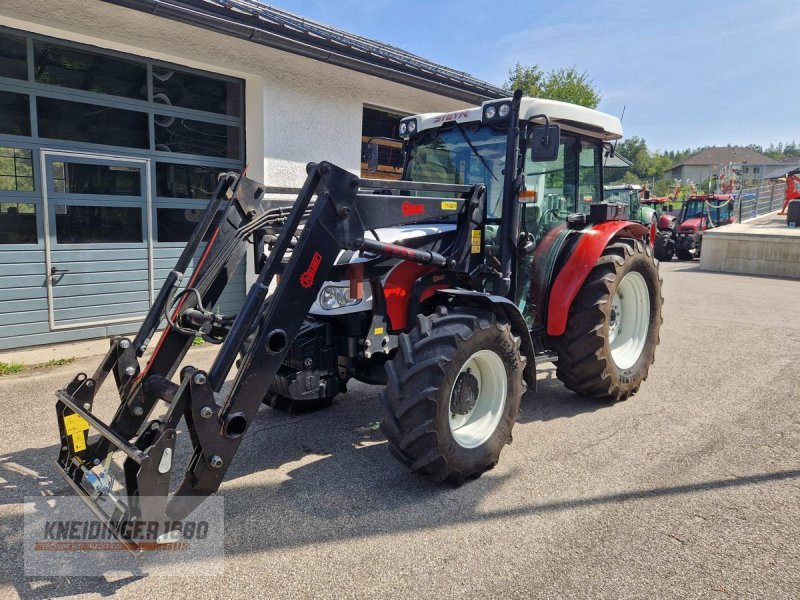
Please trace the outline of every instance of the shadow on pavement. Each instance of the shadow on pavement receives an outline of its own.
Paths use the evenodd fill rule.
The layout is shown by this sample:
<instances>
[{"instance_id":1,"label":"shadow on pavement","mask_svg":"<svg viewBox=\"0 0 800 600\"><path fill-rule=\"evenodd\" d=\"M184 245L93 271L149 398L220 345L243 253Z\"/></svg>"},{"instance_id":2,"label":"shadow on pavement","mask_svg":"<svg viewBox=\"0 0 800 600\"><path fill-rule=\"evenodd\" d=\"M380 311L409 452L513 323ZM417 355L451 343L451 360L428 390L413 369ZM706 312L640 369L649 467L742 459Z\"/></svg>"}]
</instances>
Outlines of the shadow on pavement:
<instances>
[{"instance_id":1,"label":"shadow on pavement","mask_svg":"<svg viewBox=\"0 0 800 600\"><path fill-rule=\"evenodd\" d=\"M225 499L226 557L231 557L329 542L436 529L457 524L485 522L671 496L800 478L800 469L726 479L626 491L620 493L559 500L496 510L487 498L496 493L513 475L487 475L458 488L440 486L412 474L392 458L374 425L380 418L380 406L369 399L374 388L362 389L343 398L331 409L296 417L265 408L257 416L221 489ZM0 545L5 559L0 566L0 584L12 586L24 598L49 598L91 592L106 596L141 578L135 575L112 581L97 577L53 578L25 578L23 572L22 534L23 520L21 504L24 496L55 495L68 493L53 464L57 445L0 456L0 475L5 481L0 498ZM605 403L582 398L564 389L548 365L542 365L547 377L539 380L539 393L525 397L519 427L531 422L565 418L610 407Z\"/></svg>"}]
</instances>

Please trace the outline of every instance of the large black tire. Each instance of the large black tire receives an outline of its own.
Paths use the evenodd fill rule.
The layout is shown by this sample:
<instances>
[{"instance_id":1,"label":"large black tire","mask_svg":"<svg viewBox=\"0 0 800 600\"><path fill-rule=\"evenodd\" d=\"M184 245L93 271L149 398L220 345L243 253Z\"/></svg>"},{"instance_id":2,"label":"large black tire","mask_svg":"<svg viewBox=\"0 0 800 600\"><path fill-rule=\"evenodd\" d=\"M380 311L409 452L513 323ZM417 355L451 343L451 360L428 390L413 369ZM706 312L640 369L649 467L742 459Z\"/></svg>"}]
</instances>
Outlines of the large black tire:
<instances>
[{"instance_id":1,"label":"large black tire","mask_svg":"<svg viewBox=\"0 0 800 600\"><path fill-rule=\"evenodd\" d=\"M800 200L790 200L787 207L787 225L789 226L800 227Z\"/></svg>"},{"instance_id":2,"label":"large black tire","mask_svg":"<svg viewBox=\"0 0 800 600\"><path fill-rule=\"evenodd\" d=\"M552 339L552 344L558 355L556 375L571 390L581 395L613 402L623 400L637 392L641 384L647 377L659 341L662 302L661 287L662 282L652 249L638 240L624 240L607 247L579 291L570 308L565 334ZM609 328L612 322L612 302L623 279L634 271L644 278L649 299L649 311L645 341L635 362L620 369L615 362L609 337Z\"/></svg>"},{"instance_id":3,"label":"large black tire","mask_svg":"<svg viewBox=\"0 0 800 600\"><path fill-rule=\"evenodd\" d=\"M511 442L513 426L519 414L521 397L526 388L522 378L526 360L521 354L519 337L513 335L509 323L490 312L469 308L452 308L438 307L434 314L418 316L416 325L410 333L400 335L398 354L386 365L388 383L381 395L385 413L381 428L388 440L391 452L414 471L438 482L444 481L458 485L494 467L504 446ZM498 382L505 381L506 393L504 402L494 413L500 415L496 427L486 429L485 440L475 447L464 447L451 428L451 415L456 418L455 410L466 410L471 398L486 398L482 394L494 389L489 386L467 398L465 405L451 404L455 383L460 380L459 389L463 394L470 374L459 373L480 350L488 350L501 359L499 368L504 370L503 375L493 372ZM483 399L474 402L471 410L476 411Z\"/></svg>"},{"instance_id":4,"label":"large black tire","mask_svg":"<svg viewBox=\"0 0 800 600\"><path fill-rule=\"evenodd\" d=\"M661 230L657 232L654 244L654 254L656 259L662 262L667 262L671 261L674 253L674 245L673 232L670 230Z\"/></svg>"}]
</instances>

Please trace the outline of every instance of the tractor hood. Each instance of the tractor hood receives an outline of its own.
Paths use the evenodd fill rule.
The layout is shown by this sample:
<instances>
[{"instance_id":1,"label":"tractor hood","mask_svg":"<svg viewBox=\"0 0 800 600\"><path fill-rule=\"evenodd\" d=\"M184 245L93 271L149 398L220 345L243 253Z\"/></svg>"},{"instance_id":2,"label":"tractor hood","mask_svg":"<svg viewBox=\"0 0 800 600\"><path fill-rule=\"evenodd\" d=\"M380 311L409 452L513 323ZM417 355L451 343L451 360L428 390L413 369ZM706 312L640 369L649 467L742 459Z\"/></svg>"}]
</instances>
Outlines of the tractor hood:
<instances>
[{"instance_id":1,"label":"tractor hood","mask_svg":"<svg viewBox=\"0 0 800 600\"><path fill-rule=\"evenodd\" d=\"M695 217L686 220L679 226L678 231L682 233L687 233L696 232L700 230L705 219L705 217Z\"/></svg>"},{"instance_id":2,"label":"tractor hood","mask_svg":"<svg viewBox=\"0 0 800 600\"><path fill-rule=\"evenodd\" d=\"M663 214L659 217L657 225L659 229L668 229L672 227L676 218L673 214Z\"/></svg>"}]
</instances>

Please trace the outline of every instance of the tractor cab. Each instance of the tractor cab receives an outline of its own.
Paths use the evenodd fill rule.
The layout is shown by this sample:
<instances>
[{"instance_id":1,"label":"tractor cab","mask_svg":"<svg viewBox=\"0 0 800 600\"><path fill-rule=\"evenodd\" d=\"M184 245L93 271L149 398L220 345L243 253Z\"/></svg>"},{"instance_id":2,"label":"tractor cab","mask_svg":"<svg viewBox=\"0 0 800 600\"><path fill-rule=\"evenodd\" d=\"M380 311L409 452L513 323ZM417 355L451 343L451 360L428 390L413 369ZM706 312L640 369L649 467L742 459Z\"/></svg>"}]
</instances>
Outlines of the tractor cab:
<instances>
[{"instance_id":1,"label":"tractor cab","mask_svg":"<svg viewBox=\"0 0 800 600\"><path fill-rule=\"evenodd\" d=\"M684 203L679 220L678 232L683 232L704 230L710 227L716 227L734 222L735 218L733 211L734 207L734 196L725 194L691 195Z\"/></svg>"},{"instance_id":2,"label":"tractor cab","mask_svg":"<svg viewBox=\"0 0 800 600\"><path fill-rule=\"evenodd\" d=\"M629 213L631 218L649 225L653 214L653 210L649 208L645 209L644 205L647 201L641 198L641 194L642 186L634 184L622 184L618 185L604 186L604 200L629 206Z\"/></svg>"},{"instance_id":3,"label":"tractor cab","mask_svg":"<svg viewBox=\"0 0 800 600\"><path fill-rule=\"evenodd\" d=\"M595 110L557 101L515 96L511 98L484 102L481 106L448 113L421 114L403 119L399 127L405 150L404 181L455 184L483 184L487 188L483 229L473 237L473 252L483 253L497 277L486 286L485 290L500 295L511 295L532 325L532 306L542 299L530 296L530 274L533 263L547 264L545 254L560 247L566 237L567 218L578 213L589 213L591 206L603 201L602 170L604 152L610 151L610 142L623 136L619 118ZM505 169L508 162L515 162L514 169ZM588 217L577 221L588 223Z\"/></svg>"}]
</instances>

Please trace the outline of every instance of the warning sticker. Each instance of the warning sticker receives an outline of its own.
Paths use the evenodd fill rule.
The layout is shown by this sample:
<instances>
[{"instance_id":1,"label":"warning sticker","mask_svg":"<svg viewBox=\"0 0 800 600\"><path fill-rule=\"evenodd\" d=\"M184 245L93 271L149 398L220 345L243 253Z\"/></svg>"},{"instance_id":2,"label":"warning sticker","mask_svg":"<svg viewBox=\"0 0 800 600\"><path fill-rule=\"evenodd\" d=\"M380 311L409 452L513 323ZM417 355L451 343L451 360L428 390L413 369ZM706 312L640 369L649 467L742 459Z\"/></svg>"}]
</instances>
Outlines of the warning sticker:
<instances>
[{"instance_id":1,"label":"warning sticker","mask_svg":"<svg viewBox=\"0 0 800 600\"><path fill-rule=\"evenodd\" d=\"M80 452L86 449L85 436L83 431L78 431L71 436L73 446L73 450L75 453Z\"/></svg>"},{"instance_id":2,"label":"warning sticker","mask_svg":"<svg viewBox=\"0 0 800 600\"><path fill-rule=\"evenodd\" d=\"M89 429L89 423L78 414L71 414L64 417L64 422L66 434L72 436L77 433L85 431ZM84 439L82 435L80 439Z\"/></svg>"},{"instance_id":3,"label":"warning sticker","mask_svg":"<svg viewBox=\"0 0 800 600\"><path fill-rule=\"evenodd\" d=\"M441 209L444 210L457 210L459 204L455 201L442 201L441 204Z\"/></svg>"},{"instance_id":4,"label":"warning sticker","mask_svg":"<svg viewBox=\"0 0 800 600\"><path fill-rule=\"evenodd\" d=\"M374 329L374 335L381 335L384 333L384 329L383 327L379 327Z\"/></svg>"},{"instance_id":5,"label":"warning sticker","mask_svg":"<svg viewBox=\"0 0 800 600\"><path fill-rule=\"evenodd\" d=\"M480 253L481 249L481 230L472 230L471 247L471 253L476 254Z\"/></svg>"}]
</instances>

